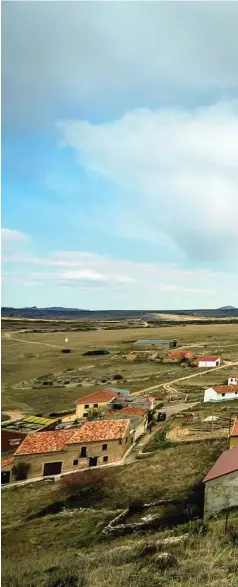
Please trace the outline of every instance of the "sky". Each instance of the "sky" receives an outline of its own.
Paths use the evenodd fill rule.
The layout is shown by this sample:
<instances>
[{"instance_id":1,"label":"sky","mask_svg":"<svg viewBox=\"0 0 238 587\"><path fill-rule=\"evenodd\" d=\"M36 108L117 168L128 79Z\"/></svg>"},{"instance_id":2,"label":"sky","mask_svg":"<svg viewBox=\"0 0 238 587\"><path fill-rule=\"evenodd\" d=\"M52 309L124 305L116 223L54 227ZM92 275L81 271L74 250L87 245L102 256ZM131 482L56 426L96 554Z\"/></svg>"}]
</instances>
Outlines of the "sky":
<instances>
[{"instance_id":1,"label":"sky","mask_svg":"<svg viewBox=\"0 0 238 587\"><path fill-rule=\"evenodd\" d=\"M226 305L238 306L238 37L238 2L58 2L12 1L4 0L2 8L2 306L59 306L88 309L125 309L158 310L214 308Z\"/></svg>"}]
</instances>

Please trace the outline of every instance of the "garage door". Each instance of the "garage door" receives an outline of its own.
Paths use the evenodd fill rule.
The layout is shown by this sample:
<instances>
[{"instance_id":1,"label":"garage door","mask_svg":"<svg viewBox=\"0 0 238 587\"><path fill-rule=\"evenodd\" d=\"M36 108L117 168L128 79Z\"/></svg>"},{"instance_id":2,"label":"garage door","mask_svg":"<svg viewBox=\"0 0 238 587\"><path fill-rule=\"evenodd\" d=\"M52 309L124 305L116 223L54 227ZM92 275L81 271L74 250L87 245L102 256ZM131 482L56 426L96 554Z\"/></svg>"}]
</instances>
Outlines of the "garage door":
<instances>
[{"instance_id":1,"label":"garage door","mask_svg":"<svg viewBox=\"0 0 238 587\"><path fill-rule=\"evenodd\" d=\"M62 462L53 462L49 463L45 463L44 465L43 476L48 476L60 474L62 469Z\"/></svg>"}]
</instances>

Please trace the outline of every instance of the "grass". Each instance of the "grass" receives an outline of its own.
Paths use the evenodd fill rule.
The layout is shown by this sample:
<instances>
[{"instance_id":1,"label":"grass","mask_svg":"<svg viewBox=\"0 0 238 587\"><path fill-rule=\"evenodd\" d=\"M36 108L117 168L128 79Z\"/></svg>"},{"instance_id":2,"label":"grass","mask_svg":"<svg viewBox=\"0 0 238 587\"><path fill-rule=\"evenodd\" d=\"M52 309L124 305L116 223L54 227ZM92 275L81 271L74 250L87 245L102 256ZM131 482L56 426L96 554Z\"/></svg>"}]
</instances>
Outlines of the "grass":
<instances>
[{"instance_id":1,"label":"grass","mask_svg":"<svg viewBox=\"0 0 238 587\"><path fill-rule=\"evenodd\" d=\"M111 359L114 354L120 352L127 352L133 349L133 340L145 337L145 328L133 328L113 330L76 332L71 330L65 331L51 332L52 323L40 323L45 332L16 332L3 329L2 338L2 372L3 378L2 409L18 409L28 413L55 411L72 408L77 397L95 389L104 383L89 387L66 388L60 385L49 389L40 388L36 389L14 388L16 384L38 377L45 377L50 374L57 380L59 374L68 372L70 377L70 369L81 368L85 374L96 378L99 383L105 376L121 373L124 379L122 385L135 391L171 380L195 372L191 369L183 369L178 365L165 365L158 363L130 363L120 357ZM199 344L207 345L203 348L197 347L196 352L215 352L222 348L225 355L235 359L238 355L238 346L228 346L237 343L237 326L233 324L216 324L212 325L189 325L184 328L180 326L160 327L146 330L146 338L167 338L176 339L180 345ZM230 368L202 376L198 371L198 377L188 381L180 382L180 389L188 392L196 386L222 382L230 372ZM83 354L87 349L104 348L111 351L111 355L103 357L84 357ZM67 335L72 353L66 356L60 352ZM68 328L76 327L75 323ZM5 338L6 334L12 338Z\"/></svg>"},{"instance_id":2,"label":"grass","mask_svg":"<svg viewBox=\"0 0 238 587\"><path fill-rule=\"evenodd\" d=\"M170 446L161 451L164 440L157 436L150 441L156 443L156 453L150 457L125 466L107 469L102 483L83 492L60 482L56 483L7 489L2 492L2 520L3 538L2 587L125 587L214 587L234 587L237 583L235 549L232 530L224 536L224 518L209 522L208 533L204 536L195 536L190 527L188 541L183 549L176 551L176 563L165 570L160 569L154 556L141 558L138 551L142 541L154 540L185 530L180 528L147 534L107 540L102 538L102 530L115 515L116 511L123 509L136 499L147 502L170 498L184 498L195 485L200 482L223 450L227 449L227 439L211 440L197 444ZM45 413L71 408L79 395L93 390L99 386L74 388L56 387L32 389L15 388L14 385L27 380L77 368L84 368L95 365L87 371L101 377L110 373L122 373L124 377L123 386L133 391L187 374L180 366L145 363L128 363L120 358L109 361L107 357L83 357L82 353L91 348L107 348L114 353L118 351L126 352L132 348L132 341L145 336L145 329L137 329L79 332L50 332L50 324L42 323L43 333L24 333L8 331L12 338L6 339L3 332L2 356L3 366L3 390L2 407L6 409L20 409L25 412ZM236 342L237 326L231 324L160 327L146 331L146 338L175 338L181 344L207 343L206 351L218 350L221 343L227 356L238 357L238 347L227 347ZM202 397L201 389L208 382L220 383L230 369L196 378L182 385L192 395ZM73 352L69 355L64 355L59 351L67 335ZM54 508L57 503L68 508L68 512L50 514L48 508ZM230 516L232 525L238 524L238 516L235 512ZM201 404L198 409L204 410L204 416L209 408ZM48 346L44 343L59 345L59 349ZM14 338L25 339L27 343L13 340ZM158 391L157 397L163 397L163 392ZM125 547L130 547L130 551L125 552ZM46 515L40 517L43 509Z\"/></svg>"}]
</instances>

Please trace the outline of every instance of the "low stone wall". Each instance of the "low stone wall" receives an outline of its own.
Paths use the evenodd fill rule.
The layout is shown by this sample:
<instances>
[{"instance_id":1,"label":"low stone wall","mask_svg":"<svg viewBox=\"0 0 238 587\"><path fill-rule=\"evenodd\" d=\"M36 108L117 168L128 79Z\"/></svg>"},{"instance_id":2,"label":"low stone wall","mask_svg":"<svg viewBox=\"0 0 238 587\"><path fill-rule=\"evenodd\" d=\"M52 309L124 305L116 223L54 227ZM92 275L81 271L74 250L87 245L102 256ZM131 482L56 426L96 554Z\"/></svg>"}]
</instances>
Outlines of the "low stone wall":
<instances>
[{"instance_id":1,"label":"low stone wall","mask_svg":"<svg viewBox=\"0 0 238 587\"><path fill-rule=\"evenodd\" d=\"M130 523L126 524L125 522L126 518L130 515L130 508L127 508L121 513L117 516L104 528L102 532L104 536L108 537L113 536L119 536L136 532L137 531L156 528L165 526L165 521L163 516L159 515L153 516L154 515L148 516L147 520L140 522ZM185 500L159 500L161 501L144 504L142 505L141 510L148 509L152 507L158 506L159 507L173 505L185 505ZM181 517L181 514L177 516L178 518L178 524ZM186 521L184 518L181 523ZM184 516L185 519L185 513Z\"/></svg>"}]
</instances>

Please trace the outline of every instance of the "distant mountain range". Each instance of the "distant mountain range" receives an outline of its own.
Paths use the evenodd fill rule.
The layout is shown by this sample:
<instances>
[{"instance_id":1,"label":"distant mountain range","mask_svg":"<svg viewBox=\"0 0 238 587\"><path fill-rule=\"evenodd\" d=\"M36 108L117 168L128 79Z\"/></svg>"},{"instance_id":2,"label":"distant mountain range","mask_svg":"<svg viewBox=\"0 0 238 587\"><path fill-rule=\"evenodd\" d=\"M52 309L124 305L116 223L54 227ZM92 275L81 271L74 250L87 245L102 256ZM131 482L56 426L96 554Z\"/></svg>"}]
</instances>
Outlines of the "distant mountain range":
<instances>
[{"instance_id":1,"label":"distant mountain range","mask_svg":"<svg viewBox=\"0 0 238 587\"><path fill-rule=\"evenodd\" d=\"M226 306L217 309L179 310L162 310L153 310L149 311L141 310L109 310L93 311L82 309L58 307L39 308L34 306L34 307L19 308L3 307L1 311L2 318L59 319L80 320L78 319L95 320L115 320L143 318L147 321L154 314L164 315L162 314L181 315L203 317L220 318L224 317L229 318L238 317L238 309L232 306Z\"/></svg>"}]
</instances>

